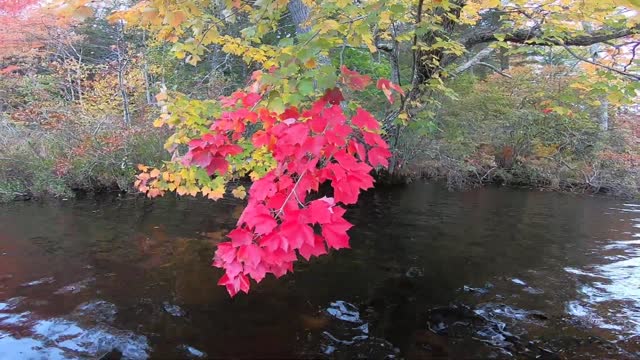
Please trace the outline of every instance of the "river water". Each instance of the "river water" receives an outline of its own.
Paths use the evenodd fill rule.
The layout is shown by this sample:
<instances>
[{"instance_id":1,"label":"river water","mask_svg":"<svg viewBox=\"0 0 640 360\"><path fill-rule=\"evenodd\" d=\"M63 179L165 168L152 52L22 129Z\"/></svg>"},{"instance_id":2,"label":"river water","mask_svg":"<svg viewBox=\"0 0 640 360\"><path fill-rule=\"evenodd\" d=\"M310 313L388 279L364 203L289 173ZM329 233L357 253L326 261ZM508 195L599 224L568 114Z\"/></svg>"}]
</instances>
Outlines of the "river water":
<instances>
[{"instance_id":1,"label":"river water","mask_svg":"<svg viewBox=\"0 0 640 360\"><path fill-rule=\"evenodd\" d=\"M490 188L454 193L435 185L416 183L407 186L370 192L347 214L355 226L351 231L353 248L296 265L296 272L278 280L268 278L246 295L230 299L224 289L216 285L221 270L209 267L214 247L233 226L242 209L242 203L234 200L209 201L168 197L154 201L137 197L107 197L80 200L14 203L0 206L0 359L59 359L236 358L423 359L442 358L640 359L640 205L613 199Z\"/></svg>"}]
</instances>

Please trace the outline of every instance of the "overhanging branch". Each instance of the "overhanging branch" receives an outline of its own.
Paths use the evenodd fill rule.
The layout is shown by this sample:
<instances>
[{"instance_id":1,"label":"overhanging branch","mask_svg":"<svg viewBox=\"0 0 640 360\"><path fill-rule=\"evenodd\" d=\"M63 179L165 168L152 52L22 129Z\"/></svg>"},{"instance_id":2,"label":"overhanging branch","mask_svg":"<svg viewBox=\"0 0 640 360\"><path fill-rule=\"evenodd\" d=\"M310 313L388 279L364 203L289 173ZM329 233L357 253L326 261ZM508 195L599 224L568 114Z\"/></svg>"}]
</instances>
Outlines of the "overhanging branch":
<instances>
[{"instance_id":1,"label":"overhanging branch","mask_svg":"<svg viewBox=\"0 0 640 360\"><path fill-rule=\"evenodd\" d=\"M475 45L485 43L498 41L495 35L500 34L504 36L504 40L511 43L550 46L564 45L569 46L588 46L640 33L640 24L633 27L619 30L599 30L583 35L569 36L562 39L544 39L542 30L538 27L518 29L511 31L505 31L498 29L484 29L471 32L462 37L461 42L465 47L469 48Z\"/></svg>"}]
</instances>

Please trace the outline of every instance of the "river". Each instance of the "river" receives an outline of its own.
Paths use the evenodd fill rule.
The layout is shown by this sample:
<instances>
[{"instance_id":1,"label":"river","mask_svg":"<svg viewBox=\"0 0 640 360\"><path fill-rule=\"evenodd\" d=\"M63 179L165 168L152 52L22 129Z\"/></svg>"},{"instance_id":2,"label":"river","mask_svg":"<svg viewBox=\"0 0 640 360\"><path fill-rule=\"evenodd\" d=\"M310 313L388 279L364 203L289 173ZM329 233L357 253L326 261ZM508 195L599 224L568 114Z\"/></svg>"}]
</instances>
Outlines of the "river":
<instances>
[{"instance_id":1,"label":"river","mask_svg":"<svg viewBox=\"0 0 640 360\"><path fill-rule=\"evenodd\" d=\"M0 359L294 358L367 359L497 358L552 359L640 359L640 204L613 199L533 191L490 188L452 193L437 185L415 183L406 186L369 192L347 214L355 226L350 232L352 248L296 265L295 273L278 280L271 278L232 299L216 283L222 272L209 266L215 246L234 225L243 203L235 200L210 201L170 197L153 200L136 197L107 196L64 201L20 202L0 206Z\"/></svg>"}]
</instances>

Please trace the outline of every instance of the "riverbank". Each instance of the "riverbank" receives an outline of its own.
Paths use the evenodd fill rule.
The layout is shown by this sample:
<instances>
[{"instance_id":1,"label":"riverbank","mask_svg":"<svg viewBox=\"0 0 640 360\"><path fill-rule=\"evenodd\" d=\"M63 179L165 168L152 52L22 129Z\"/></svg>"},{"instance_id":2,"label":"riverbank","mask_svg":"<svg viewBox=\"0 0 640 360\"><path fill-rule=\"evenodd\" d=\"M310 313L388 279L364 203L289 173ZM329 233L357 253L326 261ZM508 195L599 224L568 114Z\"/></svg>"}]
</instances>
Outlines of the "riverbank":
<instances>
[{"instance_id":1,"label":"riverbank","mask_svg":"<svg viewBox=\"0 0 640 360\"><path fill-rule=\"evenodd\" d=\"M640 187L634 190L630 187L621 188L616 184L600 184L596 186L587 183L564 180L557 182L547 178L534 183L518 179L516 174L509 174L509 181L505 180L504 175L479 178L475 172L468 173L466 177L462 178L458 175L453 178L447 176L451 174L436 174L428 168L424 172L398 175L377 174L378 187L394 187L401 186L418 181L424 181L445 186L449 191L463 192L485 187L491 187L496 186L511 189L533 190L549 192L560 192L587 195L598 195L615 198L626 199L640 199ZM24 201L54 199L65 199L115 193L134 195L140 194L133 186L136 168L131 168L130 171L124 171L130 176L123 176L119 182L108 183L103 179L93 179L92 183L98 186L86 187L79 187L75 184L66 184L62 178L53 183L55 193L43 186L43 184L37 184L39 192L35 193L23 183L18 185L7 183L0 185L0 203L4 203L16 201Z\"/></svg>"},{"instance_id":2,"label":"riverbank","mask_svg":"<svg viewBox=\"0 0 640 360\"><path fill-rule=\"evenodd\" d=\"M469 189L491 185L547 191L564 192L579 194L595 194L627 199L635 199L640 197L640 166L615 159L603 159L597 163L597 168L591 166L587 169L573 168L565 162L557 162L550 160L544 163L522 159L517 159L508 167L501 167L496 160L489 160L479 164L467 159L453 161L449 158L445 161L431 159L418 161L408 166L397 175L392 176L384 175L382 181L392 184L408 182L418 179L445 183L448 189L454 191L465 191Z\"/></svg>"},{"instance_id":3,"label":"riverbank","mask_svg":"<svg viewBox=\"0 0 640 360\"><path fill-rule=\"evenodd\" d=\"M168 130L151 127L150 120L141 119L129 126L123 126L117 118L105 118L99 121L90 121L82 116L78 121L70 121L53 126L19 124L6 120L0 122L0 202L48 198L69 198L78 193L122 192L137 193L133 186L138 164L157 165L170 158L163 145L169 134ZM403 184L420 179L446 183L450 190L462 191L491 184L504 186L587 194L602 194L623 198L636 198L640 196L640 158L612 152L598 152L592 160L559 160L553 157L515 156L505 159L504 153L487 146L464 156L444 152L445 143L424 143L416 150L400 149L403 159L394 174L376 173L378 185L392 185Z\"/></svg>"},{"instance_id":4,"label":"riverbank","mask_svg":"<svg viewBox=\"0 0 640 360\"><path fill-rule=\"evenodd\" d=\"M54 147L48 138L36 137L31 133L29 138L14 135L13 139L21 139L12 146L5 146L6 154L0 158L0 202L35 200L50 198L72 198L78 195L95 194L114 192L134 194L139 193L133 186L138 169L137 164L158 164L167 159L163 144L165 133L154 129L150 131L146 128L135 128L124 131L116 128L81 143L57 140ZM630 167L626 164L614 161L602 162L601 167L590 176L584 173L577 173L561 164L554 169L548 167L542 168L523 161L517 161L508 168L500 167L493 163L472 166L468 161L448 162L430 160L416 162L394 173L380 172L375 174L377 184L384 187L401 185L421 180L445 184L450 191L465 191L485 186L495 185L505 187L580 194L595 194L627 199L640 198L640 167ZM119 138L116 144L108 139L116 133Z\"/></svg>"}]
</instances>

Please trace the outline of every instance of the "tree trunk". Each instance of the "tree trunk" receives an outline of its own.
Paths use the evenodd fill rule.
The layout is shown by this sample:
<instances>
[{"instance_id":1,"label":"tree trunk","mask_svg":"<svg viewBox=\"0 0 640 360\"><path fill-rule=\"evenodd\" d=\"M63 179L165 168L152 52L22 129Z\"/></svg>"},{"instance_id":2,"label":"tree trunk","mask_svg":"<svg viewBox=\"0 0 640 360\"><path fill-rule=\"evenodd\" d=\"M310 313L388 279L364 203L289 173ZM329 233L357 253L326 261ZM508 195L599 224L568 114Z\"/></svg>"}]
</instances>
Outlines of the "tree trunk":
<instances>
[{"instance_id":1,"label":"tree trunk","mask_svg":"<svg viewBox=\"0 0 640 360\"><path fill-rule=\"evenodd\" d=\"M296 25L296 34L301 34L309 32L310 28L304 25L309 16L310 11L308 7L300 0L291 0L288 4L288 8L292 22Z\"/></svg>"},{"instance_id":2,"label":"tree trunk","mask_svg":"<svg viewBox=\"0 0 640 360\"><path fill-rule=\"evenodd\" d=\"M127 64L126 53L126 48L124 42L124 24L120 22L118 31L119 29L118 39L116 47L117 54L118 80L118 85L122 100L123 106L123 120L126 127L130 126L131 122L131 118L129 106L129 101L127 92L125 86L125 80L124 78Z\"/></svg>"},{"instance_id":3,"label":"tree trunk","mask_svg":"<svg viewBox=\"0 0 640 360\"><path fill-rule=\"evenodd\" d=\"M83 55L79 54L77 62L76 71L76 79L77 87L78 99L81 106L83 105L83 101L82 82L82 56Z\"/></svg>"},{"instance_id":4,"label":"tree trunk","mask_svg":"<svg viewBox=\"0 0 640 360\"><path fill-rule=\"evenodd\" d=\"M146 101L148 105L152 104L152 99L150 89L149 71L148 67L147 54L146 31L143 31L143 42L144 46L143 61L143 73L145 88Z\"/></svg>"},{"instance_id":5,"label":"tree trunk","mask_svg":"<svg viewBox=\"0 0 640 360\"><path fill-rule=\"evenodd\" d=\"M606 131L610 130L609 121L609 102L606 96L602 96L600 100L601 104L599 108L599 110L598 119L601 130Z\"/></svg>"},{"instance_id":6,"label":"tree trunk","mask_svg":"<svg viewBox=\"0 0 640 360\"><path fill-rule=\"evenodd\" d=\"M507 49L501 48L499 52L500 68L500 69L504 71L509 69L510 65L510 55L507 54Z\"/></svg>"}]
</instances>

